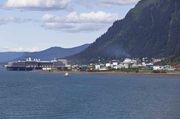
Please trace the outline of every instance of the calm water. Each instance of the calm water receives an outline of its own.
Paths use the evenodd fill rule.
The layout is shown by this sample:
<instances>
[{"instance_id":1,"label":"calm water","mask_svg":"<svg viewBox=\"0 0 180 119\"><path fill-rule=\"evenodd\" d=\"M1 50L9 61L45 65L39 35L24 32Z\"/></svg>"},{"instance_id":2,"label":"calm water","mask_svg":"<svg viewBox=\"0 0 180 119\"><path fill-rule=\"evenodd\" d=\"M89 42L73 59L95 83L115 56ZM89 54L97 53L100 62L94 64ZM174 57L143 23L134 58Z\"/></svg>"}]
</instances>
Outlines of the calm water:
<instances>
[{"instance_id":1,"label":"calm water","mask_svg":"<svg viewBox=\"0 0 180 119\"><path fill-rule=\"evenodd\" d=\"M28 72L12 72L0 71L0 119L180 119L180 76L153 76L133 75L129 76L125 75L109 75L97 74L93 75L83 74L72 74L67 78L64 77L64 74L52 73Z\"/></svg>"}]
</instances>

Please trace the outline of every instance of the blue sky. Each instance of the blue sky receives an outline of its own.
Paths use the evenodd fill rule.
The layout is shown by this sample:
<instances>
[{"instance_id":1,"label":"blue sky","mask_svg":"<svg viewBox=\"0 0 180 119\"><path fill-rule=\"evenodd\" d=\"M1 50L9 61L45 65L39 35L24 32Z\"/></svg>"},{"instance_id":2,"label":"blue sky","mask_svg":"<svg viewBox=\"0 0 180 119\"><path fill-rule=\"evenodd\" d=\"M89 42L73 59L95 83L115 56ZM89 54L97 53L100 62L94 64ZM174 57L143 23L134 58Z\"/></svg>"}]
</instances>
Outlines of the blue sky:
<instances>
[{"instance_id":1,"label":"blue sky","mask_svg":"<svg viewBox=\"0 0 180 119\"><path fill-rule=\"evenodd\" d=\"M37 51L45 49L50 47L57 46L67 48L78 46L84 44L93 42L106 31L112 24L115 20L122 19L130 9L134 7L138 0L0 0L0 52L9 51Z\"/></svg>"}]
</instances>

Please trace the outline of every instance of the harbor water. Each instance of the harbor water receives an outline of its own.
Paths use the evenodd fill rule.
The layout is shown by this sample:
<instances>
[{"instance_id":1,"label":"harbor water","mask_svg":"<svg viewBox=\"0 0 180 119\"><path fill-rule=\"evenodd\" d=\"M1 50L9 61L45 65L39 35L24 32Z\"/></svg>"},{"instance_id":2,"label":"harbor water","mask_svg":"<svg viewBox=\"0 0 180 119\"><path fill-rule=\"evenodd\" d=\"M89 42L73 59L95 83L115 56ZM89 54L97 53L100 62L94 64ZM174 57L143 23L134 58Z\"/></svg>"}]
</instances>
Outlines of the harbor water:
<instances>
[{"instance_id":1,"label":"harbor water","mask_svg":"<svg viewBox=\"0 0 180 119\"><path fill-rule=\"evenodd\" d=\"M0 70L0 119L180 119L180 77L177 75L144 75L110 74L90 74L70 73L68 77L64 77L64 73L56 73L34 72L8 72L4 70Z\"/></svg>"}]
</instances>

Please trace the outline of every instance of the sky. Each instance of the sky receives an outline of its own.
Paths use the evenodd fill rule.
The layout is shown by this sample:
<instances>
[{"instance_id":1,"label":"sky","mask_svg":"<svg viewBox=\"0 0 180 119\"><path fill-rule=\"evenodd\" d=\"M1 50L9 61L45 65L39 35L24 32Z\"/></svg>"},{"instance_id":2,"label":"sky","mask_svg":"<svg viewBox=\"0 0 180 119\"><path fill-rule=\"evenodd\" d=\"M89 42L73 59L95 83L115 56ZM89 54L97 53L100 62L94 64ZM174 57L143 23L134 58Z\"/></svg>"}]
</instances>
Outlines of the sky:
<instances>
[{"instance_id":1,"label":"sky","mask_svg":"<svg viewBox=\"0 0 180 119\"><path fill-rule=\"evenodd\" d=\"M87 43L91 43L95 41L99 37L108 30L108 28L112 25L114 21L124 18L128 11L135 6L135 4L140 0L0 0L0 52L13 51L21 52L22 51L30 51L30 52L43 50L52 47L56 46L65 48L69 48L79 46Z\"/></svg>"}]
</instances>

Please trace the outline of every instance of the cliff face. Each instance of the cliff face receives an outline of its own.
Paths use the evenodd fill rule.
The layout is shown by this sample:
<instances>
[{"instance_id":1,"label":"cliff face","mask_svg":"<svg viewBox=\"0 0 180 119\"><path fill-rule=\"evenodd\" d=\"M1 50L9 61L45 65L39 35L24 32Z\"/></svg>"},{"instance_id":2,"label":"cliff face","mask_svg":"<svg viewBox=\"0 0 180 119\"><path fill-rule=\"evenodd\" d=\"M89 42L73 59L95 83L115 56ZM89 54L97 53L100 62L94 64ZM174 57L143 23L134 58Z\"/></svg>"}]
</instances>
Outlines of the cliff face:
<instances>
[{"instance_id":1,"label":"cliff face","mask_svg":"<svg viewBox=\"0 0 180 119\"><path fill-rule=\"evenodd\" d=\"M109 28L107 32L100 37L84 51L78 54L71 57L75 62L89 62L94 61L100 57L106 59L126 57L159 57L180 56L180 0L141 0L134 8L130 10L124 19L114 22L113 26Z\"/></svg>"}]
</instances>

